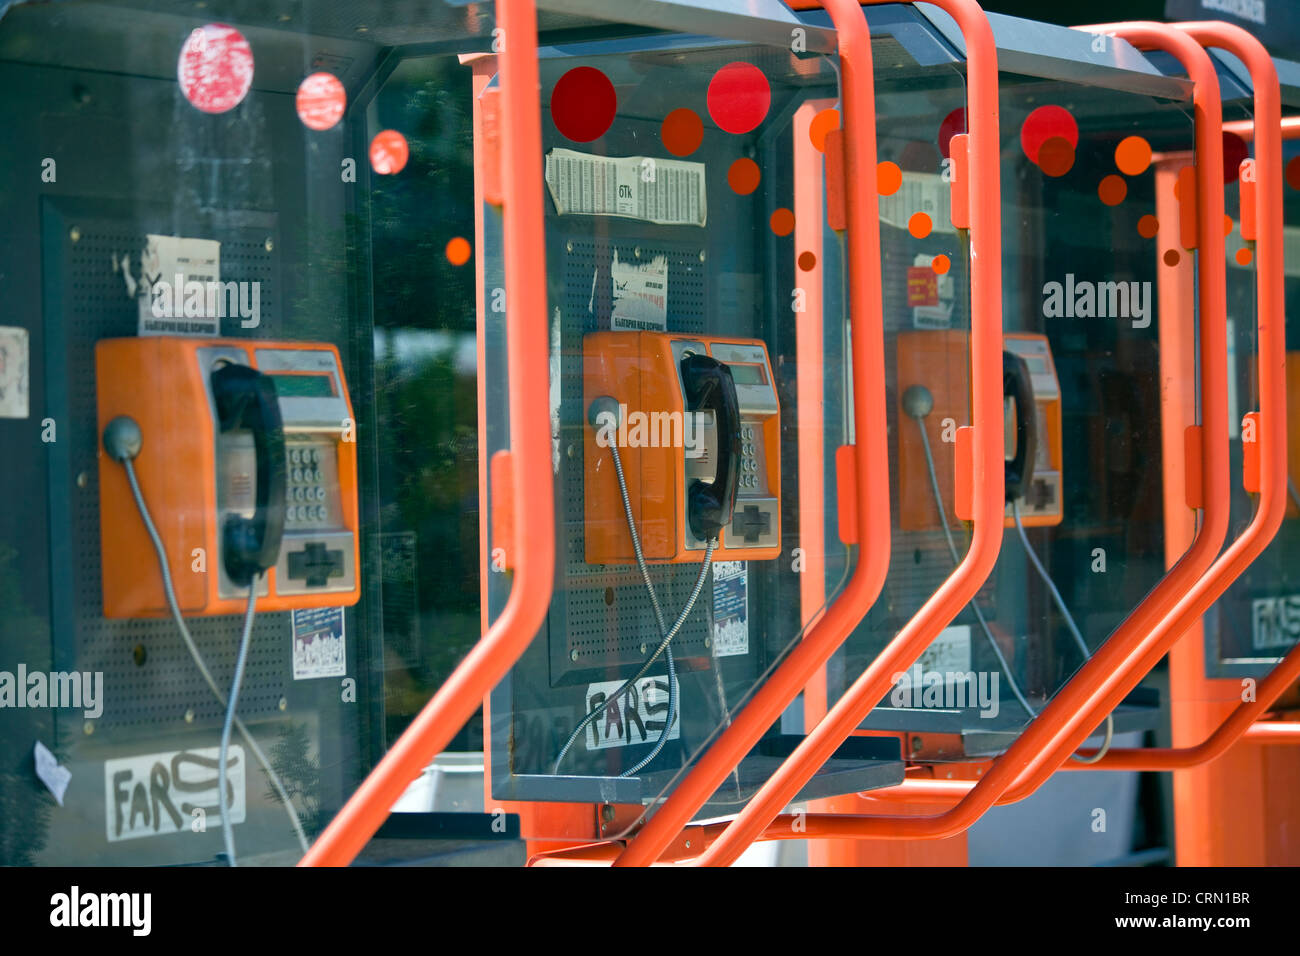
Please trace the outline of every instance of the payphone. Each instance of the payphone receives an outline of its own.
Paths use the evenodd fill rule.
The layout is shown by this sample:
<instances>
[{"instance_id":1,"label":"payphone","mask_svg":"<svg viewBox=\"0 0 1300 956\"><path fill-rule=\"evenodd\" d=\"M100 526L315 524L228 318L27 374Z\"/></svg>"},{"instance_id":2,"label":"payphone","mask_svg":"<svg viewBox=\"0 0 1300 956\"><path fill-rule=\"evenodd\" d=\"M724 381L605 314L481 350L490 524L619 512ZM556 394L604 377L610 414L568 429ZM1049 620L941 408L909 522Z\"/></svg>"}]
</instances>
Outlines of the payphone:
<instances>
[{"instance_id":1,"label":"payphone","mask_svg":"<svg viewBox=\"0 0 1300 956\"><path fill-rule=\"evenodd\" d=\"M627 563L634 557L630 534L624 520L615 470L610 467L610 445L616 445L647 562L698 561L708 537L718 537L712 560L766 560L780 554L780 409L767 349L760 340L706 339L649 332L592 333L584 339L584 395L595 419L584 437L585 469L586 556L591 564Z\"/></svg>"},{"instance_id":2,"label":"payphone","mask_svg":"<svg viewBox=\"0 0 1300 956\"><path fill-rule=\"evenodd\" d=\"M190 617L239 613L255 569L269 571L259 582L259 609L271 611L355 604L359 597L355 425L338 354L331 344L141 337L100 341L95 348L100 430L122 415L136 421L143 440L134 467L168 555L180 611ZM99 458L104 615L111 618L164 616L169 612L160 577L139 572L154 561L148 533L133 508L126 474L111 454Z\"/></svg>"}]
</instances>

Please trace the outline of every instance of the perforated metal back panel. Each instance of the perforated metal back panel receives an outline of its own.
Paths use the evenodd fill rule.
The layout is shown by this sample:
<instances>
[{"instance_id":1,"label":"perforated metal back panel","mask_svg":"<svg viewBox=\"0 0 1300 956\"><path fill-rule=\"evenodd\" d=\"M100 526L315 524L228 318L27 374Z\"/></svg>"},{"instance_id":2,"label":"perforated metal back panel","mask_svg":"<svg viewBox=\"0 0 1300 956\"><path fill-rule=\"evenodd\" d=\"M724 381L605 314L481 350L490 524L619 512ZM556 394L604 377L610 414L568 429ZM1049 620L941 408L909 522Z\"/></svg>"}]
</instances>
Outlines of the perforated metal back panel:
<instances>
[{"instance_id":1,"label":"perforated metal back panel","mask_svg":"<svg viewBox=\"0 0 1300 956\"><path fill-rule=\"evenodd\" d=\"M67 420L57 421L57 442L67 442L70 533L66 581L55 583L72 600L72 669L103 673L106 703L96 729L157 727L191 714L195 727L220 725L221 709L190 658L171 620L106 620L102 614L97 457L99 446L94 358L94 346L98 339L136 335L139 305L129 294L121 269L122 257L129 254L136 279L146 231L167 232L162 224L145 229L110 218L79 219L61 235L63 254L62 317L69 405ZM202 236L220 241L222 279L261 283L261 322L254 335L265 338L278 336L280 310L274 278L275 216L255 213L242 216L245 225L205 230ZM278 712L292 669L289 613L262 613L257 616L239 703L240 715L248 720ZM192 634L218 684L228 684L233 672L241 627L239 616L187 619ZM223 320L222 335L233 338L250 336L237 315ZM140 575L157 574L156 564L138 569ZM136 509L129 499L121 506Z\"/></svg>"},{"instance_id":2,"label":"perforated metal back panel","mask_svg":"<svg viewBox=\"0 0 1300 956\"><path fill-rule=\"evenodd\" d=\"M584 546L584 474L582 453L583 375L583 335L608 329L612 296L610 266L616 250L620 262L648 262L658 255L666 256L670 277L667 308L668 332L703 333L705 326L706 291L699 244L669 243L641 244L585 234L564 241L561 335L561 406L574 420L563 420L559 476L563 506L563 523L560 532L563 549L562 581L557 581L557 599L552 609L552 662L553 681L576 671L643 662L646 650L659 644L657 625L637 566L599 566L586 564ZM650 574L663 608L681 608L698 574L698 564L651 565ZM680 658L707 658L707 601L699 601L673 645Z\"/></svg>"}]
</instances>

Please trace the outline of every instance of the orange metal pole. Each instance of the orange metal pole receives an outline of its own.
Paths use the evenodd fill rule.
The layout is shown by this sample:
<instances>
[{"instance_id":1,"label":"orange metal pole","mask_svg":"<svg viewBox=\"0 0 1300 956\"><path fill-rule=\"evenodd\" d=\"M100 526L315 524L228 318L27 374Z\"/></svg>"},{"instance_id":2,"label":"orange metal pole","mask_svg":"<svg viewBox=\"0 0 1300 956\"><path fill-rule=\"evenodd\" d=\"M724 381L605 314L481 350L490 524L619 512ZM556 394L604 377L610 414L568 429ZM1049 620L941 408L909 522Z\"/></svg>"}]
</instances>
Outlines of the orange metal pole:
<instances>
[{"instance_id":1,"label":"orange metal pole","mask_svg":"<svg viewBox=\"0 0 1300 956\"><path fill-rule=\"evenodd\" d=\"M514 539L529 546L518 549L511 592L501 615L384 756L313 845L299 866L340 866L349 864L387 817L393 804L436 754L442 750L531 641L545 617L553 584L555 540L553 490L550 456L548 325L544 298L537 293L545 287L540 109L538 99L539 77L536 54L536 16L532 0L499 0L497 8L501 29L509 39L501 54L502 155L505 216L504 235L508 335L509 397Z\"/></svg>"},{"instance_id":2,"label":"orange metal pole","mask_svg":"<svg viewBox=\"0 0 1300 956\"><path fill-rule=\"evenodd\" d=\"M1227 409L1224 235L1222 229L1223 192L1220 94L1216 74L1207 53L1189 37L1158 23L1133 23L1093 29L1117 34L1136 44L1165 50L1181 60L1193 81L1196 116L1197 176L1202 359L1204 523L1189 551L1066 686L1055 697L969 794L948 812L934 816L854 816L839 819L839 834L892 839L939 838L962 832L1000 798L1041 755L1058 747L1069 753L1094 729L1077 718L1089 712L1102 694L1107 675L1130 668L1145 634L1176 604L1182 593L1208 570L1222 544L1228 524ZM887 691L884 681L867 682L868 670L700 859L701 864L726 865L753 840ZM998 199L996 156L991 169L976 165L974 209ZM957 20L967 37L971 97L975 97L977 81L975 25ZM982 498L977 505L995 511L999 537L1002 520L1002 495L991 501ZM984 39L991 51L993 40L986 21L980 18ZM996 83L988 94L996 111Z\"/></svg>"},{"instance_id":3,"label":"orange metal pole","mask_svg":"<svg viewBox=\"0 0 1300 956\"><path fill-rule=\"evenodd\" d=\"M1248 141L1254 139L1256 119L1248 119L1224 122L1224 130L1235 134ZM1283 140L1300 138L1300 116L1289 116L1281 119L1280 124L1281 137Z\"/></svg>"},{"instance_id":4,"label":"orange metal pole","mask_svg":"<svg viewBox=\"0 0 1300 956\"><path fill-rule=\"evenodd\" d=\"M1274 63L1260 42L1245 30L1219 21L1175 24L1203 46L1222 47L1241 59L1250 72L1254 89L1256 202L1257 210L1258 381L1261 410L1257 428L1260 462L1259 505L1248 528L1225 552L1140 645L1138 662L1129 670L1114 673L1107 681L1108 698L1079 719L1098 721L1129 692L1183 634L1186 627L1205 612L1268 545L1282 524L1287 504L1286 358L1283 229L1283 183L1280 88ZM1244 702L1199 746L1180 748L1111 750L1103 759L1083 769L1160 771L1187 768L1215 758L1230 748L1300 675L1300 650L1292 649L1259 686L1254 701ZM1041 767L1030 786L1030 792L1069 756L1058 749Z\"/></svg>"},{"instance_id":5,"label":"orange metal pole","mask_svg":"<svg viewBox=\"0 0 1300 956\"><path fill-rule=\"evenodd\" d=\"M890 553L889 484L884 381L883 317L880 296L880 263L874 101L870 38L862 12L853 0L828 0L827 7L837 30L842 73L843 122L849 234L848 264L851 325L857 514L860 557L842 593L708 749L616 861L616 865L647 865L653 862L839 646L877 598L887 573Z\"/></svg>"},{"instance_id":6,"label":"orange metal pole","mask_svg":"<svg viewBox=\"0 0 1300 956\"><path fill-rule=\"evenodd\" d=\"M968 62L968 116L971 188L971 366L974 460L974 530L969 550L957 569L870 665L700 859L701 864L730 863L772 820L886 693L896 674L916 660L937 634L967 604L995 566L1001 544L1004 513L1004 453L1002 380L1001 209L998 110L998 73L996 47L988 20L974 0L944 0L936 4L954 17L966 41ZM915 817L912 822L924 822L928 817Z\"/></svg>"}]
</instances>

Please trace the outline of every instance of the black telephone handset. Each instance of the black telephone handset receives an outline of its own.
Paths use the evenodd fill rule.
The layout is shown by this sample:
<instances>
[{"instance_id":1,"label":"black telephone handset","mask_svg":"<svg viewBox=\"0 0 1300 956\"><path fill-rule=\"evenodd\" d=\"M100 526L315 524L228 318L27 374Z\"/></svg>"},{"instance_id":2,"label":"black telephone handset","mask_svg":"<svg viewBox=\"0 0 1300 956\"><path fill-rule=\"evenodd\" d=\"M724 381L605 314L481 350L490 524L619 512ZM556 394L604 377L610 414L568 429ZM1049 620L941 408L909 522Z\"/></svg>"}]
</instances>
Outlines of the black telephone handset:
<instances>
[{"instance_id":1,"label":"black telephone handset","mask_svg":"<svg viewBox=\"0 0 1300 956\"><path fill-rule=\"evenodd\" d=\"M1031 481L1035 462L1037 433L1037 408L1033 392L1030 372L1027 364L1023 358L1010 351L1003 351L1003 396L1013 398L1016 420L1016 451L1014 457L1005 463L1005 499L1009 503L1023 497Z\"/></svg>"},{"instance_id":2,"label":"black telephone handset","mask_svg":"<svg viewBox=\"0 0 1300 956\"><path fill-rule=\"evenodd\" d=\"M285 521L286 457L283 423L273 378L245 365L228 362L211 374L211 385L221 432L246 429L252 433L256 458L256 494L254 516L227 515L222 535L225 570L231 581L239 587L250 586L255 577L276 564L279 557Z\"/></svg>"},{"instance_id":3,"label":"black telephone handset","mask_svg":"<svg viewBox=\"0 0 1300 956\"><path fill-rule=\"evenodd\" d=\"M688 521L691 532L700 540L714 539L731 520L738 486L741 442L739 401L730 367L707 355L692 352L681 359L681 370L689 411L713 411L715 415L718 457L714 480L710 482L694 481L688 491Z\"/></svg>"}]
</instances>

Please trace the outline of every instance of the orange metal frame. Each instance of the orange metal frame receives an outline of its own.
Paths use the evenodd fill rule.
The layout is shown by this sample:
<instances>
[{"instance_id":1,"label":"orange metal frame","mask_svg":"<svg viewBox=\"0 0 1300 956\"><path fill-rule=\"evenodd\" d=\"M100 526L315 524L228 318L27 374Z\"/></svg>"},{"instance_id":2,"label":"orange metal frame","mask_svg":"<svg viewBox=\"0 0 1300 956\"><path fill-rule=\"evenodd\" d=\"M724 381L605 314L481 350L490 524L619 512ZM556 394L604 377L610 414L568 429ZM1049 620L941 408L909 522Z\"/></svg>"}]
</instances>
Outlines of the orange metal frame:
<instances>
[{"instance_id":1,"label":"orange metal frame","mask_svg":"<svg viewBox=\"0 0 1300 956\"><path fill-rule=\"evenodd\" d=\"M971 545L961 564L912 620L882 652L741 813L722 833L700 862L728 862L755 838L886 692L894 674L910 665L976 592L995 565L1003 534L1003 455L1001 249L997 60L991 28L981 8L972 0L943 0L939 5L954 17L966 38L969 64L968 108L971 176L987 188L971 191L972 303L971 366L973 427L966 427L964 438L972 453L975 500L975 526ZM681 786L620 855L615 865L649 864L658 858L721 778L687 796ZM870 99L871 77L858 75L849 86L849 61L870 62L855 46L870 44L865 18L852 0L827 0L825 5L839 29L846 72L846 113L858 122L874 113L874 107L848 109L849 94ZM846 157L851 220L863 211L853 195L874 185L874 177L864 176L852 155ZM851 258L851 279L858 277L864 243ZM865 131L846 120L846 132L861 138ZM725 736L700 762L708 761L725 744ZM859 233L851 228L850 241Z\"/></svg>"},{"instance_id":2,"label":"orange metal frame","mask_svg":"<svg viewBox=\"0 0 1300 956\"><path fill-rule=\"evenodd\" d=\"M615 865L647 865L654 861L839 646L877 598L888 570L890 551L889 492L886 411L883 389L884 373L883 320L880 292L880 262L873 79L870 40L864 16L854 0L828 0L827 7L837 31L842 73L844 167L846 171L854 419L857 429L852 454L856 492L856 536L862 550L845 589L721 734L621 854Z\"/></svg>"},{"instance_id":3,"label":"orange metal frame","mask_svg":"<svg viewBox=\"0 0 1300 956\"><path fill-rule=\"evenodd\" d=\"M512 590L502 613L329 824L299 865L336 866L349 864L390 813L396 800L479 707L484 697L523 652L545 618L553 583L555 543L553 485L550 463L549 350L545 301L536 292L545 287L542 178L537 164L542 152L535 9L531 0L498 0L497 13L502 32L511 38L500 53L502 166L505 211L504 234L508 340L510 449L495 456L492 469L528 478L511 482L512 528L494 530L530 544L515 556Z\"/></svg>"},{"instance_id":4,"label":"orange metal frame","mask_svg":"<svg viewBox=\"0 0 1300 956\"><path fill-rule=\"evenodd\" d=\"M1091 29L1120 36L1140 46L1161 48L1181 60L1193 81L1196 116L1198 223L1199 233L1202 367L1204 522L1190 549L1169 573L962 800L949 811L933 816L850 816L802 819L805 832L813 825L830 827L840 837L901 839L949 837L966 829L1023 777L1030 777L1047 753L1072 752L1096 725L1079 719L1094 710L1112 673L1125 670L1139 653L1145 635L1209 569L1226 535L1228 486L1226 342L1221 107L1217 77L1207 53L1189 37L1158 23L1137 23ZM871 667L699 860L702 865L729 864L764 828L888 689L882 680L867 685ZM972 99L980 76L974 60L978 48L966 23L957 18L968 38ZM983 185L997 182L996 160L990 170L976 164L975 181ZM974 192L976 211L998 193L989 188ZM1002 495L991 502L999 510L997 524L1000 535ZM988 509L988 497L978 497L977 507ZM993 41L985 20L983 25L990 51ZM996 106L996 82L989 94Z\"/></svg>"}]
</instances>

